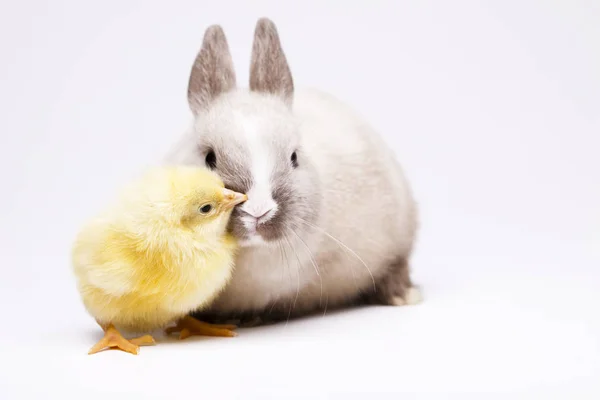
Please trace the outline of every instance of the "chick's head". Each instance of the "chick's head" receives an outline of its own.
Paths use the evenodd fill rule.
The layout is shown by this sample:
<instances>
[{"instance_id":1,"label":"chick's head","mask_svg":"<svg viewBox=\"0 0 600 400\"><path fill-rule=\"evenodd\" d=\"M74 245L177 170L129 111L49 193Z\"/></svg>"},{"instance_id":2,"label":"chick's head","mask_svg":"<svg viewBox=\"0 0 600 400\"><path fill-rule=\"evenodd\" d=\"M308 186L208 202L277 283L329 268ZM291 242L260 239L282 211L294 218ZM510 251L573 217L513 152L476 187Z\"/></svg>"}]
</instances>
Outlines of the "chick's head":
<instances>
[{"instance_id":1,"label":"chick's head","mask_svg":"<svg viewBox=\"0 0 600 400\"><path fill-rule=\"evenodd\" d=\"M146 176L146 195L158 219L165 221L170 225L192 230L200 234L210 236L214 235L219 236L225 233L232 210L235 206L247 200L247 196L225 188L224 184L217 174L207 169L183 166L176 166L156 169Z\"/></svg>"}]
</instances>

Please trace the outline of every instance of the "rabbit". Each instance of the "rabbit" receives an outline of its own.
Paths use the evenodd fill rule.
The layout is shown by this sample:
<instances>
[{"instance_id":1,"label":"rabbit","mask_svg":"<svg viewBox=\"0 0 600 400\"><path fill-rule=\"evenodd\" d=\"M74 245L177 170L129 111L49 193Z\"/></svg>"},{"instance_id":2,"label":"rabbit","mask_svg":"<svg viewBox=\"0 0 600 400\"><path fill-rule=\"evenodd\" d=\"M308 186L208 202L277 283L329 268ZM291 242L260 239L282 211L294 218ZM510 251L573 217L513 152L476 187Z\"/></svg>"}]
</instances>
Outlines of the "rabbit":
<instances>
[{"instance_id":1,"label":"rabbit","mask_svg":"<svg viewBox=\"0 0 600 400\"><path fill-rule=\"evenodd\" d=\"M350 107L331 95L315 89L296 89L275 24L269 18L260 18L256 24L252 48L249 89L238 88L227 39L220 24L206 28L201 48L192 67L188 88L188 101L193 117L191 125L164 158L165 163L201 166L216 171L229 189L248 194L248 201L234 210L229 228L243 246L237 258L233 279L208 309L196 316L205 320L235 322L242 324L263 324L343 308L368 304L393 305L412 305L422 302L421 288L411 281L409 264L418 228L418 210L410 187L400 165L381 137Z\"/></svg>"}]
</instances>

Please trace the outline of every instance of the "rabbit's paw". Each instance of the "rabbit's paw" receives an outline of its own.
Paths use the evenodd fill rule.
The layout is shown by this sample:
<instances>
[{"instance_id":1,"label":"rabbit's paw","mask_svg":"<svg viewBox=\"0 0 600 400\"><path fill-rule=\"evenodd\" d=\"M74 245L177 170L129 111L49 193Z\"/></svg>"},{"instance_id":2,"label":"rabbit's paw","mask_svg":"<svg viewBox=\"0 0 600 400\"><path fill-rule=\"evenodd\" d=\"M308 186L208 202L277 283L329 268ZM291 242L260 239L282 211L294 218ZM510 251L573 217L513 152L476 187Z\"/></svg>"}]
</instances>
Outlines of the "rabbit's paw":
<instances>
[{"instance_id":1,"label":"rabbit's paw","mask_svg":"<svg viewBox=\"0 0 600 400\"><path fill-rule=\"evenodd\" d=\"M392 300L392 304L397 306L412 305L417 305L423 301L423 297L421 291L418 287L414 286L409 288L405 290L404 296L394 296Z\"/></svg>"}]
</instances>

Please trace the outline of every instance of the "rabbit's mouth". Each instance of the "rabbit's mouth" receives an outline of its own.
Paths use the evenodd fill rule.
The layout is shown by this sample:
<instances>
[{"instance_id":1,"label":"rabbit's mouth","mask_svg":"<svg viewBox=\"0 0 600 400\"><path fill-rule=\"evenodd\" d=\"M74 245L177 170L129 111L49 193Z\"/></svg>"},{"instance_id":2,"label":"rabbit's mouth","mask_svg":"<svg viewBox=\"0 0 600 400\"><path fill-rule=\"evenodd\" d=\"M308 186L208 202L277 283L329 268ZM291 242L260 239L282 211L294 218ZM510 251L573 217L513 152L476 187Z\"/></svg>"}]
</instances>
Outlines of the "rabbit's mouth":
<instances>
[{"instance_id":1,"label":"rabbit's mouth","mask_svg":"<svg viewBox=\"0 0 600 400\"><path fill-rule=\"evenodd\" d=\"M285 235L285 222L277 207L272 208L264 212L262 210L258 212L249 212L238 206L234 211L231 218L229 227L231 232L237 237L241 246L246 247L270 245L284 239Z\"/></svg>"}]
</instances>

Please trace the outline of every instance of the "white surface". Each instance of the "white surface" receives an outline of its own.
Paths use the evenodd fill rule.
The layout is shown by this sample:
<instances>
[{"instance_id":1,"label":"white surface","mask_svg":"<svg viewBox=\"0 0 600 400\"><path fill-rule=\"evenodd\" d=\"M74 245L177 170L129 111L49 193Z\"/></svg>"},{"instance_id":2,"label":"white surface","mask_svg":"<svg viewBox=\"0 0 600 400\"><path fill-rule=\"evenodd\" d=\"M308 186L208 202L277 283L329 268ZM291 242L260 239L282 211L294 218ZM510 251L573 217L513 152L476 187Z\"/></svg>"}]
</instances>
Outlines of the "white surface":
<instances>
[{"instance_id":1,"label":"white surface","mask_svg":"<svg viewBox=\"0 0 600 400\"><path fill-rule=\"evenodd\" d=\"M5 1L0 8L1 135L2 195L0 311L4 319L0 333L0 399L61 398L73 394L92 399L104 394L164 398L368 398L367 393L380 393L379 398L399 398L392 393L437 393L437 399L465 393L494 393L501 398L547 394L545 398L597 398L600 384L600 156L600 7L593 1L430 2L364 1L342 2L224 2L188 1L160 2ZM425 303L413 308L367 308L265 328L241 331L236 339L205 339L143 348L138 357L111 351L88 357L86 351L98 337L97 328L81 306L69 268L69 245L80 223L106 201L112 190L140 167L161 157L189 120L185 95L189 70L207 25L221 22L229 38L240 84L247 81L252 31L259 16L268 16L276 22L297 84L319 86L354 104L384 135L397 152L410 177L422 209L422 229L414 261L415 277L425 290Z\"/></svg>"}]
</instances>

